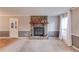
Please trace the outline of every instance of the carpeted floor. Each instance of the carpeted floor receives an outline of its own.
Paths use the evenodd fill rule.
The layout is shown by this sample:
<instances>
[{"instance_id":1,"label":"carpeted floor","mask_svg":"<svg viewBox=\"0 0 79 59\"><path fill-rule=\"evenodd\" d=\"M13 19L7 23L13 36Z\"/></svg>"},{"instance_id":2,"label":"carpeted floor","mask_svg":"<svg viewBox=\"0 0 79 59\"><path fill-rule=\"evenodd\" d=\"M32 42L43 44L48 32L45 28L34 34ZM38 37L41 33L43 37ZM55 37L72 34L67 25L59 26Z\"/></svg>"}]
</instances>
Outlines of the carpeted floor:
<instances>
[{"instance_id":1,"label":"carpeted floor","mask_svg":"<svg viewBox=\"0 0 79 59\"><path fill-rule=\"evenodd\" d=\"M20 50L23 52L76 52L76 50L71 47L68 46L62 41L57 38L50 38L47 40L37 40L39 39L35 40L37 39L33 40L30 40L26 41L26 42L22 49Z\"/></svg>"}]
</instances>

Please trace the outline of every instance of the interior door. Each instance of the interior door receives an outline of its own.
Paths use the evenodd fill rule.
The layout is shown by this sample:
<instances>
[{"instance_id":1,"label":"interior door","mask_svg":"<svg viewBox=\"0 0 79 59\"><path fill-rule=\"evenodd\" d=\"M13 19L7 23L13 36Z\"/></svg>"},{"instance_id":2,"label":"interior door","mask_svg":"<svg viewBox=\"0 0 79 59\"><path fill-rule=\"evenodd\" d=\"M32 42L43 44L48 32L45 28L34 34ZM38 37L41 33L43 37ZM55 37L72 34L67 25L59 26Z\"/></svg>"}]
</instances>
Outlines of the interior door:
<instances>
[{"instance_id":1,"label":"interior door","mask_svg":"<svg viewBox=\"0 0 79 59\"><path fill-rule=\"evenodd\" d=\"M10 37L18 37L18 19L16 18L10 18L9 20L10 24L9 22L10 30Z\"/></svg>"}]
</instances>

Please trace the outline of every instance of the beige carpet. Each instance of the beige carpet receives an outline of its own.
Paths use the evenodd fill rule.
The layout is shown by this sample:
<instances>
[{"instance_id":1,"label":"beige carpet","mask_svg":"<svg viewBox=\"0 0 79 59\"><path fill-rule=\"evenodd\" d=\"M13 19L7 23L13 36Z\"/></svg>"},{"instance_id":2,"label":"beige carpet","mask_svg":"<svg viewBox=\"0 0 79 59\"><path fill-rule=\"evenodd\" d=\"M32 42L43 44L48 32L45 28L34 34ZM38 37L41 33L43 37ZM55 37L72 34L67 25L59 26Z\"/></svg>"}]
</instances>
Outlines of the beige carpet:
<instances>
[{"instance_id":1,"label":"beige carpet","mask_svg":"<svg viewBox=\"0 0 79 59\"><path fill-rule=\"evenodd\" d=\"M23 48L20 50L23 52L76 52L76 50L71 47L68 47L68 46L64 44L65 43L61 41L57 38L50 38L47 40L28 40L25 44Z\"/></svg>"}]
</instances>

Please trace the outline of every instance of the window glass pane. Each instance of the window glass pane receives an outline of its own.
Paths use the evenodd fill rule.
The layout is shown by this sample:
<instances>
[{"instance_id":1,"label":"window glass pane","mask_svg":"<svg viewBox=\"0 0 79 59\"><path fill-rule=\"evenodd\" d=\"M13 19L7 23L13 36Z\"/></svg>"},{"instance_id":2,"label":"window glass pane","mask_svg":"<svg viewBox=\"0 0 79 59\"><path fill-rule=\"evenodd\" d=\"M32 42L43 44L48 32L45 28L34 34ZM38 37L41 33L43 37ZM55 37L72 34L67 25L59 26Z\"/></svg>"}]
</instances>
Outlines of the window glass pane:
<instances>
[{"instance_id":1,"label":"window glass pane","mask_svg":"<svg viewBox=\"0 0 79 59\"><path fill-rule=\"evenodd\" d=\"M62 21L62 29L66 30L67 28L67 22L68 24L67 20L68 22L68 17L63 17L61 23Z\"/></svg>"}]
</instances>

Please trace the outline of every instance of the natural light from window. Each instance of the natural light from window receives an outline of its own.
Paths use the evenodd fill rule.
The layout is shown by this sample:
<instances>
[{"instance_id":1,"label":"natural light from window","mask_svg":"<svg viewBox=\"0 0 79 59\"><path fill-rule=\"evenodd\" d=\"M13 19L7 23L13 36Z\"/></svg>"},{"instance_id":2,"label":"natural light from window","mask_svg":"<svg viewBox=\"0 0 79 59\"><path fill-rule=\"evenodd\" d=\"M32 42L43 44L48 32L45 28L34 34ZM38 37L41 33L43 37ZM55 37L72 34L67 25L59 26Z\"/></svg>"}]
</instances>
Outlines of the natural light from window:
<instances>
[{"instance_id":1,"label":"natural light from window","mask_svg":"<svg viewBox=\"0 0 79 59\"><path fill-rule=\"evenodd\" d=\"M68 22L68 17L63 17L62 20L62 28L63 30L67 30L67 22L68 24L67 20Z\"/></svg>"}]
</instances>

